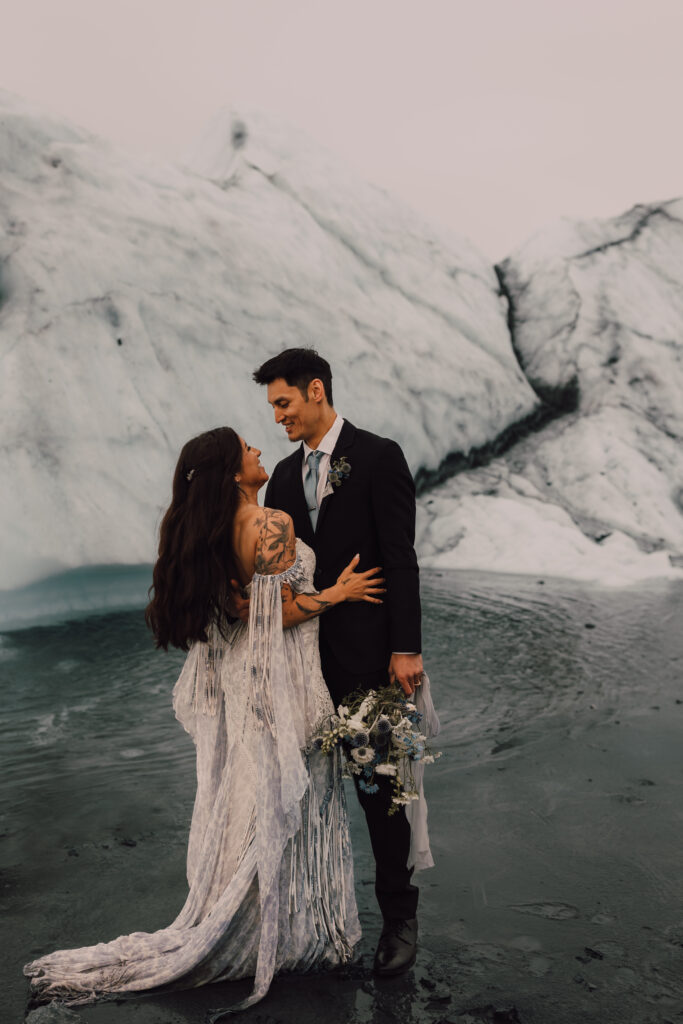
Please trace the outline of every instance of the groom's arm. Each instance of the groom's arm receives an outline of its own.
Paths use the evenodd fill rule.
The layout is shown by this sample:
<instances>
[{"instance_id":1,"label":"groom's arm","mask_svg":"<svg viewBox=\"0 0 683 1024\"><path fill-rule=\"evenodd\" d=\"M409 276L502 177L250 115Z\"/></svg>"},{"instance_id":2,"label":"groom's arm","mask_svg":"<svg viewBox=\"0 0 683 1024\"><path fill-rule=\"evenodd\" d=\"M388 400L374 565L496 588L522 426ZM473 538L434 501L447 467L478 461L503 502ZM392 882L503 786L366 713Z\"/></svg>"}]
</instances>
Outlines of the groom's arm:
<instances>
[{"instance_id":1,"label":"groom's arm","mask_svg":"<svg viewBox=\"0 0 683 1024\"><path fill-rule=\"evenodd\" d=\"M385 601L389 614L391 652L421 652L421 609L419 591L419 569L414 547L416 506L415 485L401 448L394 441L387 441L373 467L371 490L373 513L381 555L381 562L387 590Z\"/></svg>"}]
</instances>

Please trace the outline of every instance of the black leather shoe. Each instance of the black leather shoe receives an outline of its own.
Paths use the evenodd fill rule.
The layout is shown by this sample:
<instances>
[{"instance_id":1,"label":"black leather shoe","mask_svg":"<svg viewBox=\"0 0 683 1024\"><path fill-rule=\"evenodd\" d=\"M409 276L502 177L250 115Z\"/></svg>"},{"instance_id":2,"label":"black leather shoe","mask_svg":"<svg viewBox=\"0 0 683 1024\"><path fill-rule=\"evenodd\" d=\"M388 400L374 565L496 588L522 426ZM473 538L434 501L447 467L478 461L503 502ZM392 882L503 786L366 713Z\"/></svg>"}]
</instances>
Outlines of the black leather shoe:
<instances>
[{"instance_id":1,"label":"black leather shoe","mask_svg":"<svg viewBox=\"0 0 683 1024\"><path fill-rule=\"evenodd\" d=\"M376 952L373 970L376 975L387 977L398 975L405 972L415 963L417 946L417 918L410 919L385 919L383 929Z\"/></svg>"}]
</instances>

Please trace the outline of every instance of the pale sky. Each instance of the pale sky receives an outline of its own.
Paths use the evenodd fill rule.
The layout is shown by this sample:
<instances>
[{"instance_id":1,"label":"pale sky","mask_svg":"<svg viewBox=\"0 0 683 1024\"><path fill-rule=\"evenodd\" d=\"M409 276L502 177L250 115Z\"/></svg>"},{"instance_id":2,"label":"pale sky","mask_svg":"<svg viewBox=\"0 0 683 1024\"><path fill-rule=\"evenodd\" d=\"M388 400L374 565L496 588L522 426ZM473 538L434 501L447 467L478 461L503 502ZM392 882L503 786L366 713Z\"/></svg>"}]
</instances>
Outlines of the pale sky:
<instances>
[{"instance_id":1,"label":"pale sky","mask_svg":"<svg viewBox=\"0 0 683 1024\"><path fill-rule=\"evenodd\" d=\"M501 259L538 228L562 216L614 216L635 203L683 195L683 133L680 128L683 91L683 4L678 0L114 0L3 0L0 42L0 85L129 147L180 157L216 110L224 105L256 107L275 113L339 153L365 177L399 195L434 220L470 237L492 261Z\"/></svg>"}]
</instances>

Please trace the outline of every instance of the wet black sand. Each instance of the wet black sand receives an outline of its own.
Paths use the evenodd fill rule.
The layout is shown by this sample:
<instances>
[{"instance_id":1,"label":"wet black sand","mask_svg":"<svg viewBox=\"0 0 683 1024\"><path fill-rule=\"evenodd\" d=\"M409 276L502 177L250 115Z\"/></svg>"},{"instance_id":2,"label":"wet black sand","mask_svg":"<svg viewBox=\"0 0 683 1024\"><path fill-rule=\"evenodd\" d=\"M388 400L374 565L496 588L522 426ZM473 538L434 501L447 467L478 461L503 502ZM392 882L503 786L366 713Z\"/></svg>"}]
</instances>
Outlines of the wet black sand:
<instances>
[{"instance_id":1,"label":"wet black sand","mask_svg":"<svg viewBox=\"0 0 683 1024\"><path fill-rule=\"evenodd\" d=\"M516 1021L540 1024L683 1022L683 685L682 588L664 583L618 592L549 581L470 574L431 574L425 578L426 657L442 712L444 757L427 771L435 869L421 874L421 950L415 970L395 981L374 981L370 968L378 932L367 838L352 798L358 896L364 933L357 963L331 974L277 979L265 1001L240 1016L252 1022L445 1022ZM192 746L171 715L168 696L179 663L152 652L136 612L7 635L0 650L5 705L0 728L8 755L2 782L1 856L3 1021L23 1020L27 991L20 965L42 952L168 925L183 902L185 845L193 795ZM250 988L245 982L78 1009L76 1019L94 1024L202 1022L207 1008L230 1004Z\"/></svg>"}]
</instances>

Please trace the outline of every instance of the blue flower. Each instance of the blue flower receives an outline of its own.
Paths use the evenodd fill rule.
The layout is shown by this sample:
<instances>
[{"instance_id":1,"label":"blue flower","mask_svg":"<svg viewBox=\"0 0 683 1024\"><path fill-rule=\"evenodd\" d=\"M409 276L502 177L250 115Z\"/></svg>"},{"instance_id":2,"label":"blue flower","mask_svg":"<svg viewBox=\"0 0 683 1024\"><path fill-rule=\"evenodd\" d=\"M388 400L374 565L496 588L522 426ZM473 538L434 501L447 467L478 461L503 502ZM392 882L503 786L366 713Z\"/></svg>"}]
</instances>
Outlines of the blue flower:
<instances>
[{"instance_id":1,"label":"blue flower","mask_svg":"<svg viewBox=\"0 0 683 1024\"><path fill-rule=\"evenodd\" d=\"M370 745L370 738L369 733L365 730L360 730L352 736L350 741L352 747L364 747Z\"/></svg>"},{"instance_id":2,"label":"blue flower","mask_svg":"<svg viewBox=\"0 0 683 1024\"><path fill-rule=\"evenodd\" d=\"M359 788L364 792L369 794L373 794L379 792L379 787L377 783L369 784L361 777L359 780Z\"/></svg>"}]
</instances>

